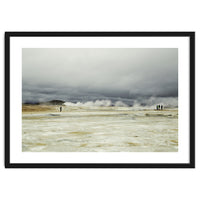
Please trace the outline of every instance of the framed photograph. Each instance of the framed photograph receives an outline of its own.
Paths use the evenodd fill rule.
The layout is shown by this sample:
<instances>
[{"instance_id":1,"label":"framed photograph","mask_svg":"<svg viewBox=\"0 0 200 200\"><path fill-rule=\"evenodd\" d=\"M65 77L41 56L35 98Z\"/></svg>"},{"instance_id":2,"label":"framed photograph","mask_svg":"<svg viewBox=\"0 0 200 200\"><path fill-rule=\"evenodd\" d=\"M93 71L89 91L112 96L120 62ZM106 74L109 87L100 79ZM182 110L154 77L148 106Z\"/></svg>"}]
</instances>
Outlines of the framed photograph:
<instances>
[{"instance_id":1,"label":"framed photograph","mask_svg":"<svg viewBox=\"0 0 200 200\"><path fill-rule=\"evenodd\" d=\"M195 168L195 32L190 32L5 32L5 168L12 168Z\"/></svg>"}]
</instances>

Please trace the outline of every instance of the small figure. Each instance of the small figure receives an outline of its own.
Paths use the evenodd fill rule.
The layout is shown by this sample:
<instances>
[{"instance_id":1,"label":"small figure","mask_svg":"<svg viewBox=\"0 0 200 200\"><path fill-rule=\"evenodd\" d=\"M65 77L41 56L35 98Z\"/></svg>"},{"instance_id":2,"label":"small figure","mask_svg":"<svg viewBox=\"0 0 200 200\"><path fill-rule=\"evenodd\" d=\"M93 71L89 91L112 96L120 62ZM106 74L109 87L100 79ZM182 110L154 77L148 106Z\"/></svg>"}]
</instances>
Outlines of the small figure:
<instances>
[{"instance_id":1,"label":"small figure","mask_svg":"<svg viewBox=\"0 0 200 200\"><path fill-rule=\"evenodd\" d=\"M161 105L161 110L163 110L163 105Z\"/></svg>"},{"instance_id":2,"label":"small figure","mask_svg":"<svg viewBox=\"0 0 200 200\"><path fill-rule=\"evenodd\" d=\"M62 112L62 105L60 108L60 112Z\"/></svg>"}]
</instances>

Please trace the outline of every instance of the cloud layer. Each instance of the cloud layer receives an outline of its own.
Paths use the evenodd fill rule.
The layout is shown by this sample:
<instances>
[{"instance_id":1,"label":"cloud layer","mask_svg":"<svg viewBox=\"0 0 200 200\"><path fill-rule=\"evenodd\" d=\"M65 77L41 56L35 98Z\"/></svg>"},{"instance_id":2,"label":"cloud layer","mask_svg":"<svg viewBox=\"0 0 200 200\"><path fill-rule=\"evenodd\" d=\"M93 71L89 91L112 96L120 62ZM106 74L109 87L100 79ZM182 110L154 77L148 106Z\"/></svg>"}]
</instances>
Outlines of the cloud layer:
<instances>
[{"instance_id":1,"label":"cloud layer","mask_svg":"<svg viewBox=\"0 0 200 200\"><path fill-rule=\"evenodd\" d=\"M158 48L154 49L124 48L112 49L114 48L80 49L75 48L67 49L41 49L33 48L29 49L25 48L22 53L22 74L23 96L23 101L39 101L55 99L61 99L65 100L74 99L74 101L82 99L88 99L101 97L103 98L107 97L131 99L136 99L142 97L178 97L178 49L174 48Z\"/></svg>"}]
</instances>

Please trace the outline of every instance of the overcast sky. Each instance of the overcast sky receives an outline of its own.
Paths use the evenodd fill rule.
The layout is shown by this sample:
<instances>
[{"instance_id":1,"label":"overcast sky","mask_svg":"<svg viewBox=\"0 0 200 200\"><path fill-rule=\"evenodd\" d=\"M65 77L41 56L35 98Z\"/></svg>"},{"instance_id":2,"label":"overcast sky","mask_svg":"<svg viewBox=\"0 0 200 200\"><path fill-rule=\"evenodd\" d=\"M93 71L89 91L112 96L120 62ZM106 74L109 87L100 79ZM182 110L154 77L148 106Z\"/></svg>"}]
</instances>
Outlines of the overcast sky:
<instances>
[{"instance_id":1,"label":"overcast sky","mask_svg":"<svg viewBox=\"0 0 200 200\"><path fill-rule=\"evenodd\" d=\"M22 54L22 67L23 101L60 99L66 100L71 96L79 98L85 96L95 96L118 97L130 99L146 96L171 97L178 97L178 49L174 48L158 48L154 49L146 48L92 48L66 48L58 49L54 48L50 49L40 48L24 48Z\"/></svg>"}]
</instances>

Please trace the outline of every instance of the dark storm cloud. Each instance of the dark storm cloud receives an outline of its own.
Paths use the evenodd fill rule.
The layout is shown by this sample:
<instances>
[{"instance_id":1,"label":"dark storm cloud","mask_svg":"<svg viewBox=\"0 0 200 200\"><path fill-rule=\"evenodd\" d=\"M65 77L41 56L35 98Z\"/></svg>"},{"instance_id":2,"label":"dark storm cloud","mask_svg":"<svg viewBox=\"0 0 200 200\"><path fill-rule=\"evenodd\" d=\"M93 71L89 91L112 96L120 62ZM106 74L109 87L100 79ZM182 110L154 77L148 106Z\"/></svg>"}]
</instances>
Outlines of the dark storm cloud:
<instances>
[{"instance_id":1,"label":"dark storm cloud","mask_svg":"<svg viewBox=\"0 0 200 200\"><path fill-rule=\"evenodd\" d=\"M32 99L41 101L43 100L55 98L61 98L64 100L71 97L81 97L96 96L132 98L137 98L141 96L148 97L152 96L163 97L168 97L170 96L177 97L178 93L178 49L173 48L141 49L121 49L123 48L115 49L72 49L35 49L23 49L22 60L22 66L23 101Z\"/></svg>"}]
</instances>

